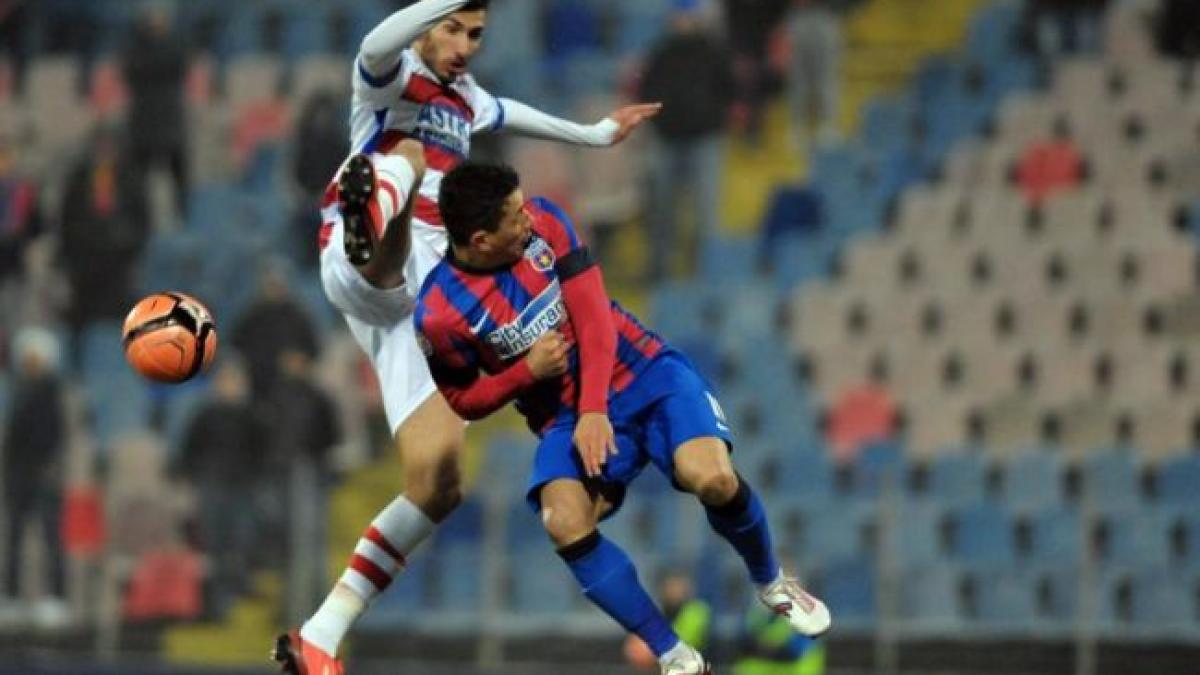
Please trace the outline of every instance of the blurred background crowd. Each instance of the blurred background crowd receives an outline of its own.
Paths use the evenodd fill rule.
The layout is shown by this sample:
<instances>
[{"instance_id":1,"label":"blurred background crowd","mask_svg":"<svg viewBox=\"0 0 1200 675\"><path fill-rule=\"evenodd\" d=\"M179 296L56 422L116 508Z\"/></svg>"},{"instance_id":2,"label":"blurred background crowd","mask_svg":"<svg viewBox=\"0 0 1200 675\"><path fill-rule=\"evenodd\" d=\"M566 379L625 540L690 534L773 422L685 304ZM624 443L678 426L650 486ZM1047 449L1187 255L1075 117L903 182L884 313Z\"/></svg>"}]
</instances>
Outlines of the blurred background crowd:
<instances>
[{"instance_id":1,"label":"blurred background crowd","mask_svg":"<svg viewBox=\"0 0 1200 675\"><path fill-rule=\"evenodd\" d=\"M783 550L834 612L838 630L827 647L792 643L754 614L737 562L701 534L701 519L656 476L646 476L610 529L653 583L664 579L664 600L677 612L694 597L722 661L745 673L908 670L1121 672L1126 659L1187 673L1200 643L1200 437L1200 4L1192 0L493 0L485 45L472 70L486 89L585 122L628 100L664 101L664 113L628 144L595 153L501 136L476 138L475 156L512 162L529 192L563 202L598 250L613 294L690 355L715 383L734 424L739 465L762 490ZM26 673L46 660L152 658L182 665L258 663L276 630L306 615L323 595L362 527L401 485L372 371L322 294L315 270L319 196L346 153L351 60L364 33L405 2L381 0L0 0L0 532L0 653ZM434 657L492 665L508 660L621 661L620 637L583 602L519 498L533 444L507 415L470 428L469 497L365 621L359 658ZM196 295L214 312L222 347L212 373L181 386L148 385L123 363L119 322L140 295L168 288ZM954 649L1002 639L1043 646L990 661Z\"/></svg>"}]
</instances>

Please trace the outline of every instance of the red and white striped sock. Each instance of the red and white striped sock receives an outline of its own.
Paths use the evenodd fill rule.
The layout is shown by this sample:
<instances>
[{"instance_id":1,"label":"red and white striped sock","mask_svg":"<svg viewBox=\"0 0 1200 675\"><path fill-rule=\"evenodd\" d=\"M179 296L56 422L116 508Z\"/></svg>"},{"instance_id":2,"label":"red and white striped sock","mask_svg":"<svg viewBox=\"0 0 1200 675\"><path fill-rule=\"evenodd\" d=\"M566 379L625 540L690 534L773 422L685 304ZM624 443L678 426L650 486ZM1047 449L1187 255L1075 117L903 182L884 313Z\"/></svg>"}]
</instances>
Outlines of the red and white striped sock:
<instances>
[{"instance_id":1,"label":"red and white striped sock","mask_svg":"<svg viewBox=\"0 0 1200 675\"><path fill-rule=\"evenodd\" d=\"M436 525L406 497L399 496L378 514L357 544L348 566L335 586L317 611L301 628L301 637L332 656L336 656L339 645L352 625L374 599L384 592L393 580L405 567L407 558L417 546L429 536Z\"/></svg>"},{"instance_id":2,"label":"red and white striped sock","mask_svg":"<svg viewBox=\"0 0 1200 675\"><path fill-rule=\"evenodd\" d=\"M413 187L414 171L408 160L401 156L374 154L371 159L375 170L378 189L368 207L377 230L376 235L381 237L391 219L401 212Z\"/></svg>"}]
</instances>

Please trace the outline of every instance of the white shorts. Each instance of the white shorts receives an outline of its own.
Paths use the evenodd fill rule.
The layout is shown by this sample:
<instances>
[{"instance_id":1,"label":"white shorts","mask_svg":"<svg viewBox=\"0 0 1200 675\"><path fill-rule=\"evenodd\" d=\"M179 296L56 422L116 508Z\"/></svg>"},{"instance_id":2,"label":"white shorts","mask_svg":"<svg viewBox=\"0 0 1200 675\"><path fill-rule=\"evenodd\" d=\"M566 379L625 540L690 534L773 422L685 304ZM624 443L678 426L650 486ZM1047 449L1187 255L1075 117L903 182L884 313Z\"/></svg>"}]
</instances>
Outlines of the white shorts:
<instances>
[{"instance_id":1,"label":"white shorts","mask_svg":"<svg viewBox=\"0 0 1200 675\"><path fill-rule=\"evenodd\" d=\"M379 380L387 419L393 433L436 389L424 355L416 340L412 319L415 297L427 275L444 256L449 241L445 230L413 219L411 249L404 268L405 284L393 289L379 289L368 283L347 259L342 243L343 234L341 217L336 217L328 244L320 255L321 279L327 298L343 314L356 341L370 359ZM376 155L377 170L390 158Z\"/></svg>"}]
</instances>

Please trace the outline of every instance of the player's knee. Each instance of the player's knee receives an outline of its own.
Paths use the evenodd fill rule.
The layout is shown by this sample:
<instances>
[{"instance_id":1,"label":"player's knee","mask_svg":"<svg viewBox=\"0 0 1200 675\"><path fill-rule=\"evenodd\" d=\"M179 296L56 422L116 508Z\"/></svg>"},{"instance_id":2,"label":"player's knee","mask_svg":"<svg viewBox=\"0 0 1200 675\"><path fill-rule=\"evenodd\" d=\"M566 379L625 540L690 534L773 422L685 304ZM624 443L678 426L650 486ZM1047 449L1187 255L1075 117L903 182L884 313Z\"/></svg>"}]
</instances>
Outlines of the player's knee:
<instances>
[{"instance_id":1,"label":"player's knee","mask_svg":"<svg viewBox=\"0 0 1200 675\"><path fill-rule=\"evenodd\" d=\"M586 513L570 509L543 504L542 515L543 526L555 546L559 548L570 545L591 533L595 528L595 521Z\"/></svg>"},{"instance_id":2,"label":"player's knee","mask_svg":"<svg viewBox=\"0 0 1200 675\"><path fill-rule=\"evenodd\" d=\"M719 505L727 503L738 493L739 479L732 467L721 467L708 472L697 481L696 493L702 502L709 505Z\"/></svg>"}]
</instances>

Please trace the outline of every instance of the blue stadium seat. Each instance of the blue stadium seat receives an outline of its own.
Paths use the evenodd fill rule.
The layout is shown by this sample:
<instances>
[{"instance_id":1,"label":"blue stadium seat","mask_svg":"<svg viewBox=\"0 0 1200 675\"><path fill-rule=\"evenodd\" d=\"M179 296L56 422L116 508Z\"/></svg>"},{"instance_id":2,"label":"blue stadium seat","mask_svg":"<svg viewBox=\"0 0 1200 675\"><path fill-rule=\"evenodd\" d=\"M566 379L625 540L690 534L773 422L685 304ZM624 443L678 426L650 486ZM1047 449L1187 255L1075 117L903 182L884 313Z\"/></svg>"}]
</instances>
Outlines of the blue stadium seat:
<instances>
[{"instance_id":1,"label":"blue stadium seat","mask_svg":"<svg viewBox=\"0 0 1200 675\"><path fill-rule=\"evenodd\" d=\"M822 195L818 190L801 186L790 186L784 185L778 187L773 191L761 229L763 251L768 251L782 238L788 235L807 235L820 228L826 221L825 212Z\"/></svg>"},{"instance_id":2,"label":"blue stadium seat","mask_svg":"<svg viewBox=\"0 0 1200 675\"><path fill-rule=\"evenodd\" d=\"M706 317L715 307L711 292L702 285L686 283L678 283L658 286L650 298L649 325L669 340L675 341L693 336L705 336Z\"/></svg>"},{"instance_id":3,"label":"blue stadium seat","mask_svg":"<svg viewBox=\"0 0 1200 675\"><path fill-rule=\"evenodd\" d=\"M521 498L509 503L506 522L506 532L507 546L509 550L514 550L543 545L550 545L548 537L538 515L529 508L524 499L524 489L519 491ZM602 525L602 530L607 533L607 528Z\"/></svg>"},{"instance_id":4,"label":"blue stadium seat","mask_svg":"<svg viewBox=\"0 0 1200 675\"><path fill-rule=\"evenodd\" d=\"M875 97L864 107L864 112L862 137L868 147L885 149L903 146L912 135L915 107L911 97L904 93Z\"/></svg>"},{"instance_id":5,"label":"blue stadium seat","mask_svg":"<svg viewBox=\"0 0 1200 675\"><path fill-rule=\"evenodd\" d=\"M1106 566L1114 567L1123 566L1159 565L1167 563L1169 549L1168 515L1157 509L1114 506L1100 510L1093 524L1095 535L1099 537L1098 547L1100 556Z\"/></svg>"},{"instance_id":6,"label":"blue stadium seat","mask_svg":"<svg viewBox=\"0 0 1200 675\"><path fill-rule=\"evenodd\" d=\"M1045 450L1036 450L1024 453L1009 461L1004 468L1003 488L1005 501L1014 509L1025 510L1035 510L1059 505L1062 501L1062 466L1060 458Z\"/></svg>"},{"instance_id":7,"label":"blue stadium seat","mask_svg":"<svg viewBox=\"0 0 1200 675\"><path fill-rule=\"evenodd\" d=\"M1173 507L1200 507L1200 456L1188 455L1168 461L1159 467L1157 475L1157 499L1161 505Z\"/></svg>"},{"instance_id":8,"label":"blue stadium seat","mask_svg":"<svg viewBox=\"0 0 1200 675\"><path fill-rule=\"evenodd\" d=\"M283 51L286 58L292 60L314 53L324 53L330 50L326 42L328 21L328 12L312 11L288 12L283 37Z\"/></svg>"},{"instance_id":9,"label":"blue stadium seat","mask_svg":"<svg viewBox=\"0 0 1200 675\"><path fill-rule=\"evenodd\" d=\"M741 236L716 236L704 240L701 245L699 269L701 278L709 282L724 284L739 280L749 280L757 274L760 251L759 244L753 237Z\"/></svg>"},{"instance_id":10,"label":"blue stadium seat","mask_svg":"<svg viewBox=\"0 0 1200 675\"><path fill-rule=\"evenodd\" d=\"M802 532L801 547L806 559L830 562L845 559L852 559L865 555L870 544L865 538L874 515L870 509L847 504L830 502L823 505L803 506L800 511Z\"/></svg>"},{"instance_id":11,"label":"blue stadium seat","mask_svg":"<svg viewBox=\"0 0 1200 675\"><path fill-rule=\"evenodd\" d=\"M387 590L372 605L371 611L363 617L363 626L385 627L403 624L415 625L419 620L423 610L429 609L435 604L433 575L436 564L435 557L428 551L422 551L408 559L408 565Z\"/></svg>"},{"instance_id":12,"label":"blue stadium seat","mask_svg":"<svg viewBox=\"0 0 1200 675\"><path fill-rule=\"evenodd\" d=\"M967 452L959 452L937 458L930 467L929 476L929 492L931 497L950 507L954 507L972 504L983 500L985 495L986 469L983 462L978 455Z\"/></svg>"},{"instance_id":13,"label":"blue stadium seat","mask_svg":"<svg viewBox=\"0 0 1200 675\"><path fill-rule=\"evenodd\" d=\"M490 438L485 452L483 472L490 482L503 486L501 489L524 504L524 492L527 485L535 449L534 439L526 434L503 433L494 435Z\"/></svg>"},{"instance_id":14,"label":"blue stadium seat","mask_svg":"<svg viewBox=\"0 0 1200 675\"><path fill-rule=\"evenodd\" d=\"M1001 64L1012 58L1017 46L1017 31L1021 17L1021 4L1010 2L993 2L986 5L971 21L967 42L967 51L970 56L990 65Z\"/></svg>"},{"instance_id":15,"label":"blue stadium seat","mask_svg":"<svg viewBox=\"0 0 1200 675\"><path fill-rule=\"evenodd\" d=\"M963 619L963 609L960 601L959 590L962 582L961 573L956 566L949 564L927 564L904 571L904 581L900 589L902 606L907 620L915 627L932 628L943 627L957 627Z\"/></svg>"},{"instance_id":16,"label":"blue stadium seat","mask_svg":"<svg viewBox=\"0 0 1200 675\"><path fill-rule=\"evenodd\" d=\"M1075 624L1078 607L1079 575L1074 567L1057 567L1039 571L1035 575L1035 588L1038 615L1041 620L1057 627L1064 628Z\"/></svg>"},{"instance_id":17,"label":"blue stadium seat","mask_svg":"<svg viewBox=\"0 0 1200 675\"><path fill-rule=\"evenodd\" d=\"M482 558L479 541L458 541L440 548L433 555L432 575L431 582L433 589L432 605L435 609L444 610L476 612L480 609L483 595L482 584Z\"/></svg>"},{"instance_id":18,"label":"blue stadium seat","mask_svg":"<svg viewBox=\"0 0 1200 675\"><path fill-rule=\"evenodd\" d=\"M1028 548L1021 550L1022 562L1034 565L1063 567L1076 564L1083 552L1084 532L1077 512L1070 508L1058 506L1032 512L1022 516L1021 520L1028 526Z\"/></svg>"},{"instance_id":19,"label":"blue stadium seat","mask_svg":"<svg viewBox=\"0 0 1200 675\"><path fill-rule=\"evenodd\" d=\"M826 503L833 496L834 486L834 469L823 448L810 446L805 446L779 453L778 460L774 467L778 472L776 484L791 495L805 502L816 504Z\"/></svg>"},{"instance_id":20,"label":"blue stadium seat","mask_svg":"<svg viewBox=\"0 0 1200 675\"><path fill-rule=\"evenodd\" d=\"M874 566L869 558L860 556L837 561L826 566L820 576L819 593L841 625L872 625L877 614L876 581Z\"/></svg>"},{"instance_id":21,"label":"blue stadium seat","mask_svg":"<svg viewBox=\"0 0 1200 675\"><path fill-rule=\"evenodd\" d=\"M867 444L860 452L853 466L853 493L856 497L873 500L880 496L886 483L890 483L893 490L898 492L903 490L906 476L903 447L896 441L876 441Z\"/></svg>"},{"instance_id":22,"label":"blue stadium seat","mask_svg":"<svg viewBox=\"0 0 1200 675\"><path fill-rule=\"evenodd\" d=\"M1139 473L1133 457L1133 451L1121 448L1092 452L1081 463L1082 475L1081 497L1086 503L1090 501L1093 505L1108 508L1133 507L1141 502L1140 494Z\"/></svg>"},{"instance_id":23,"label":"blue stadium seat","mask_svg":"<svg viewBox=\"0 0 1200 675\"><path fill-rule=\"evenodd\" d=\"M181 450L188 427L195 415L208 399L207 386L196 386L190 382L184 385L177 385L165 400L164 426L163 430L168 444L168 453L173 455Z\"/></svg>"},{"instance_id":24,"label":"blue stadium seat","mask_svg":"<svg viewBox=\"0 0 1200 675\"><path fill-rule=\"evenodd\" d=\"M975 597L974 618L993 629L1020 630L1028 630L1038 614L1035 580L1029 575L1014 571L997 573L989 571L972 575Z\"/></svg>"},{"instance_id":25,"label":"blue stadium seat","mask_svg":"<svg viewBox=\"0 0 1200 675\"><path fill-rule=\"evenodd\" d=\"M482 540L484 529L484 506L481 499L475 495L464 500L446 520L442 522L436 530L434 535L433 548L440 550L447 549L465 544L476 543Z\"/></svg>"},{"instance_id":26,"label":"blue stadium seat","mask_svg":"<svg viewBox=\"0 0 1200 675\"><path fill-rule=\"evenodd\" d=\"M957 560L977 566L1007 567L1014 559L1013 529L1009 514L995 502L982 502L975 505L959 509L951 514L951 554Z\"/></svg>"},{"instance_id":27,"label":"blue stadium seat","mask_svg":"<svg viewBox=\"0 0 1200 675\"><path fill-rule=\"evenodd\" d=\"M1132 606L1131 619L1137 626L1164 628L1189 628L1194 631L1200 625L1198 621L1196 588L1188 576L1173 574L1170 570L1162 568L1144 567L1132 575Z\"/></svg>"},{"instance_id":28,"label":"blue stadium seat","mask_svg":"<svg viewBox=\"0 0 1200 675\"><path fill-rule=\"evenodd\" d=\"M566 566L557 559L550 546L540 548L524 549L511 553L508 559L508 579L509 583L508 608L519 615L555 615L569 612L579 601L581 592Z\"/></svg>"},{"instance_id":29,"label":"blue stadium seat","mask_svg":"<svg viewBox=\"0 0 1200 675\"><path fill-rule=\"evenodd\" d=\"M943 545L943 524L947 515L941 505L922 500L906 500L892 520L895 533L891 539L893 543L895 556L902 570L932 564L944 559L946 552Z\"/></svg>"},{"instance_id":30,"label":"blue stadium seat","mask_svg":"<svg viewBox=\"0 0 1200 675\"><path fill-rule=\"evenodd\" d=\"M1168 521L1172 565L1185 569L1200 572L1200 512L1193 508L1186 508L1176 512Z\"/></svg>"}]
</instances>

